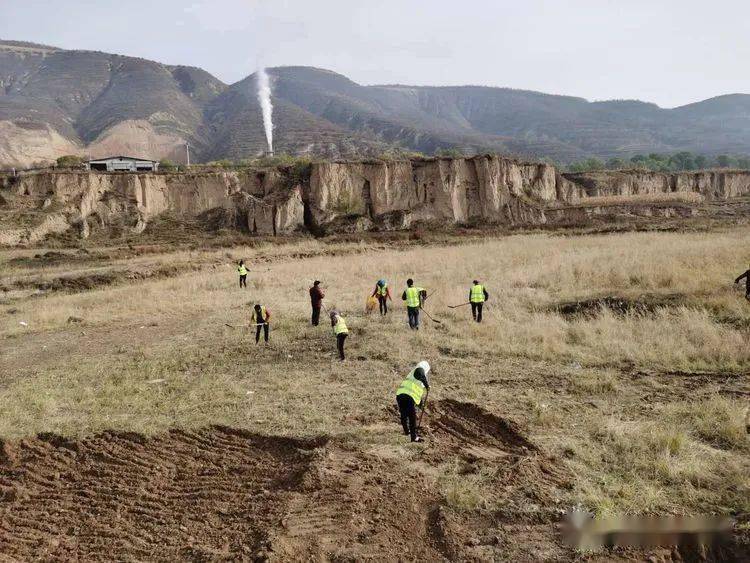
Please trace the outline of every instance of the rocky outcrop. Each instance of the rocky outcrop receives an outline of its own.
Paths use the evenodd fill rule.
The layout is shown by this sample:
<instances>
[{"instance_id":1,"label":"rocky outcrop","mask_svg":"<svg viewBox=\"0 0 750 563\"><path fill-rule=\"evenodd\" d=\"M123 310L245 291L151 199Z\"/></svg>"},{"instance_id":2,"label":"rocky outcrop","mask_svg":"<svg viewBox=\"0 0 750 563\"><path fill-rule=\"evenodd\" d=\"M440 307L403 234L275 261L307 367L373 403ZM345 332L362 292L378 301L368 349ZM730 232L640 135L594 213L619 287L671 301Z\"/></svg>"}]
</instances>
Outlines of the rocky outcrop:
<instances>
[{"instance_id":1,"label":"rocky outcrop","mask_svg":"<svg viewBox=\"0 0 750 563\"><path fill-rule=\"evenodd\" d=\"M277 235L292 232L304 226L304 211L300 186L287 187L284 176L275 171L242 171L238 172L208 172L181 174L106 174L75 172L49 172L24 175L4 180L5 207L16 208L13 219L7 214L0 215L0 244L11 246L37 242L49 234L77 228L83 238L89 234L89 223L93 222L104 228L116 222L129 226L133 233L143 232L151 220L167 211L175 217L196 218L208 213L240 218L228 225L248 232ZM13 223L24 224L22 229Z\"/></svg>"},{"instance_id":2,"label":"rocky outcrop","mask_svg":"<svg viewBox=\"0 0 750 563\"><path fill-rule=\"evenodd\" d=\"M544 222L544 205L557 199L557 175L553 166L537 163L522 163L495 156L485 156L466 159L421 159L408 161L357 163L334 162L313 165L306 202L310 209L312 223L317 227L326 227L342 217L367 217L376 225L398 213L401 226L408 226L415 220L454 224L478 221L514 224L524 222Z\"/></svg>"},{"instance_id":3,"label":"rocky outcrop","mask_svg":"<svg viewBox=\"0 0 750 563\"><path fill-rule=\"evenodd\" d=\"M0 244L13 245L38 242L50 233L78 227L80 235L86 237L93 222L105 228L116 221L137 233L143 232L154 218L167 212L176 217L217 219L216 226L235 228L253 234L275 236L306 229L319 233L343 230L406 229L417 223L436 226L483 223L509 225L573 222L599 215L618 213L652 216L695 214L691 207L703 201L724 200L750 194L750 172L721 170L669 174L638 171L611 171L561 175L549 164L521 162L493 155L456 159L439 158L396 161L326 162L314 163L305 171L289 168L230 171L201 171L173 174L110 174L51 171L4 179L0 203ZM668 211L671 199L678 203L679 211Z\"/></svg>"},{"instance_id":4,"label":"rocky outcrop","mask_svg":"<svg viewBox=\"0 0 750 563\"><path fill-rule=\"evenodd\" d=\"M737 170L711 170L691 172L665 173L636 170L620 170L616 171L603 171L569 174L563 174L565 180L579 186L581 190L572 200L588 197L646 195L665 193L679 193L692 192L700 194L709 200L731 198L750 194L750 172Z\"/></svg>"}]
</instances>

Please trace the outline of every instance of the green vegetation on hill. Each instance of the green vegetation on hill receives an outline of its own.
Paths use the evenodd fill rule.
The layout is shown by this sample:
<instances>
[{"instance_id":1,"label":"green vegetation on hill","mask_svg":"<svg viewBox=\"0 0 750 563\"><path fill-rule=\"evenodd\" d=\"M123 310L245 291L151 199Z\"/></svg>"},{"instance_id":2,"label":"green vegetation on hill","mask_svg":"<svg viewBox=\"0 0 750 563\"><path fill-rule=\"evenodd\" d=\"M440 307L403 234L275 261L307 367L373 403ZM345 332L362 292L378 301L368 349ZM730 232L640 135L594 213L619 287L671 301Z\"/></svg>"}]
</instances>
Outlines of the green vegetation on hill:
<instances>
[{"instance_id":1,"label":"green vegetation on hill","mask_svg":"<svg viewBox=\"0 0 750 563\"><path fill-rule=\"evenodd\" d=\"M56 166L63 168L70 168L79 167L83 164L84 160L82 157L75 155L66 155L60 157L56 159Z\"/></svg>"},{"instance_id":2,"label":"green vegetation on hill","mask_svg":"<svg viewBox=\"0 0 750 563\"><path fill-rule=\"evenodd\" d=\"M569 172L584 172L602 170L630 169L635 168L661 172L673 172L697 170L712 168L726 168L750 170L750 157L744 156L719 155L714 157L701 154L694 154L688 151L683 151L671 155L656 153L651 153L647 155L639 154L628 159L618 158L610 158L605 162L595 157L572 163L566 167Z\"/></svg>"}]
</instances>

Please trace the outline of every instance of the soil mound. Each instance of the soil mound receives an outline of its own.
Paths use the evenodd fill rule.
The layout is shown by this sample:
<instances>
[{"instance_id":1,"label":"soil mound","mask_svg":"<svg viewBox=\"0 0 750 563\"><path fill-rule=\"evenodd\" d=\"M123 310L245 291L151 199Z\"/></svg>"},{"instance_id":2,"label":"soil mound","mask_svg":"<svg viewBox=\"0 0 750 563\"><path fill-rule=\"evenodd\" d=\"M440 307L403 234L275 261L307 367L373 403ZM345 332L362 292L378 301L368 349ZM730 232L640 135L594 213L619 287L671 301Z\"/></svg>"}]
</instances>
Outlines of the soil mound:
<instances>
[{"instance_id":1,"label":"soil mound","mask_svg":"<svg viewBox=\"0 0 750 563\"><path fill-rule=\"evenodd\" d=\"M147 267L138 270L132 269L118 270L114 269L102 271L98 273L90 273L74 275L67 274L47 279L25 278L10 282L7 287L1 286L4 290L16 289L49 292L56 292L79 293L121 283L162 279L174 277L186 271L197 271L203 266L199 264L170 264Z\"/></svg>"},{"instance_id":2,"label":"soil mound","mask_svg":"<svg viewBox=\"0 0 750 563\"><path fill-rule=\"evenodd\" d=\"M488 412L473 403L467 403L448 399L439 402L431 414L430 429L437 434L446 436L440 436L442 443L449 443L482 445L497 448L509 453L522 453L527 454L538 449L521 433L515 424Z\"/></svg>"},{"instance_id":3,"label":"soil mound","mask_svg":"<svg viewBox=\"0 0 750 563\"><path fill-rule=\"evenodd\" d=\"M555 312L569 319L581 317L595 317L599 315L606 309L618 315L624 315L629 313L644 314L650 314L660 309L677 307L685 304L684 296L679 294L661 295L644 294L637 298L629 298L613 296L607 296L556 304L549 308L550 312Z\"/></svg>"},{"instance_id":4,"label":"soil mound","mask_svg":"<svg viewBox=\"0 0 750 563\"><path fill-rule=\"evenodd\" d=\"M93 256L87 251L82 248L75 252L69 252L49 251L42 253L38 253L31 257L18 257L12 258L7 262L12 265L30 268L47 267L53 265L57 265L71 263L76 264L93 262L103 260L103 257L97 256Z\"/></svg>"},{"instance_id":5,"label":"soil mound","mask_svg":"<svg viewBox=\"0 0 750 563\"><path fill-rule=\"evenodd\" d=\"M462 473L473 474L481 469L493 471L493 482L498 485L497 489L488 491L488 498L503 499L493 504L503 505L507 518L515 520L529 519L539 522L550 522L556 518L554 510L529 514L524 508L530 505L552 507L559 502L560 490L570 488L570 478L561 462L546 455L527 439L516 424L486 411L474 404L450 400L444 400L437 403L431 412L424 433L434 445L434 450L426 452L426 457L435 463L457 460L463 462Z\"/></svg>"}]
</instances>

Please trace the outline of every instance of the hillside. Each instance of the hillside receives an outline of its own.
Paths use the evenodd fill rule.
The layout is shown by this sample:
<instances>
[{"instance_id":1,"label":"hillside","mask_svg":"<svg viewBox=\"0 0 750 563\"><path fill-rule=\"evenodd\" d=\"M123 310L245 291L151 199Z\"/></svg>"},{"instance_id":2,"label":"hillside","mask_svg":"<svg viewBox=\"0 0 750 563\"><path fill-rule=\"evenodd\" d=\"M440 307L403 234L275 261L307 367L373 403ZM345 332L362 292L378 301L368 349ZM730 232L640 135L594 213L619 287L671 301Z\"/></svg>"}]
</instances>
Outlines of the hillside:
<instances>
[{"instance_id":1,"label":"hillside","mask_svg":"<svg viewBox=\"0 0 750 563\"><path fill-rule=\"evenodd\" d=\"M581 98L528 91L479 86L433 87L396 85L362 86L335 72L307 67L282 67L268 70L273 80L276 151L336 158L378 154L394 146L427 153L455 147L468 152L502 152L534 157L550 157L564 162L591 157L631 156L636 153L690 151L708 154L750 154L750 95L731 94L673 109L633 100L590 102ZM248 158L262 153L265 146L253 75L229 87L201 69L91 51L73 51L18 41L0 41L0 164L25 166L72 152L97 156L119 153L183 160L185 140L191 143L199 160Z\"/></svg>"},{"instance_id":2,"label":"hillside","mask_svg":"<svg viewBox=\"0 0 750 563\"><path fill-rule=\"evenodd\" d=\"M201 69L168 66L146 60L94 52L72 51L2 42L0 48L0 162L27 165L36 160L47 160L63 154L88 152L98 157L111 152L173 157L182 154L185 139L202 148L206 145L197 131L202 122L204 105L225 89L225 85Z\"/></svg>"}]
</instances>

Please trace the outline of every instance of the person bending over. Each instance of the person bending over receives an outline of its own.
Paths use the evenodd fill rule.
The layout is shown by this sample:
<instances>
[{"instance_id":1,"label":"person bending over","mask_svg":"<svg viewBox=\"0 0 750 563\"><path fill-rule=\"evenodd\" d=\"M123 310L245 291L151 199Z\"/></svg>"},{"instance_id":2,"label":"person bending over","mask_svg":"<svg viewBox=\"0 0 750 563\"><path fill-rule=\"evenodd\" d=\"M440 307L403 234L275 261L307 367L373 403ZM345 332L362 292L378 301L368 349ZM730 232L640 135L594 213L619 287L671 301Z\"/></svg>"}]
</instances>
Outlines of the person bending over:
<instances>
[{"instance_id":1,"label":"person bending over","mask_svg":"<svg viewBox=\"0 0 750 563\"><path fill-rule=\"evenodd\" d=\"M267 344L269 341L269 331L270 313L265 307L257 303L254 307L253 318L256 328L255 341L257 345L259 343L261 331L262 330L264 334L264 340Z\"/></svg>"},{"instance_id":2,"label":"person bending over","mask_svg":"<svg viewBox=\"0 0 750 563\"><path fill-rule=\"evenodd\" d=\"M376 284L375 288L372 295L377 297L379 304L379 308L381 316L386 316L388 311L387 308L387 303L388 299L392 299L386 280L380 279Z\"/></svg>"},{"instance_id":3,"label":"person bending over","mask_svg":"<svg viewBox=\"0 0 750 563\"><path fill-rule=\"evenodd\" d=\"M397 405L399 410L402 427L405 435L409 435L412 442L421 442L422 440L417 434L417 421L416 408L419 407L424 410L426 395L430 387L429 385L428 374L431 368L429 363L423 360L419 362L397 389L396 396Z\"/></svg>"},{"instance_id":4,"label":"person bending over","mask_svg":"<svg viewBox=\"0 0 750 563\"><path fill-rule=\"evenodd\" d=\"M345 360L344 345L349 332L345 319L337 311L332 311L330 315L331 323L332 328L337 341L337 348L341 361Z\"/></svg>"}]
</instances>

